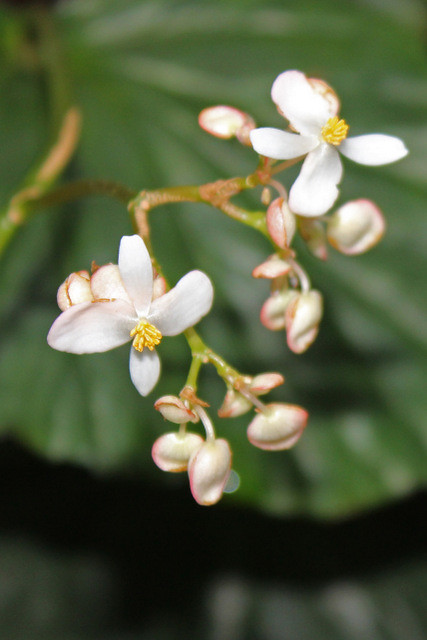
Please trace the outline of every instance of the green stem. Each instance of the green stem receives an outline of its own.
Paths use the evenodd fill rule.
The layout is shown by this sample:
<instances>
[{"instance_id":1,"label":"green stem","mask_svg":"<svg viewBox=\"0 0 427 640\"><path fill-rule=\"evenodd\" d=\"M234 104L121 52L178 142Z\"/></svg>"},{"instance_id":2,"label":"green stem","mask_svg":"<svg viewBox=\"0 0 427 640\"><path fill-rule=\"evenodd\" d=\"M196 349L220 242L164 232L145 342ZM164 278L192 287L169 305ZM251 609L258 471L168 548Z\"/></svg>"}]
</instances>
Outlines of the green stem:
<instances>
[{"instance_id":1,"label":"green stem","mask_svg":"<svg viewBox=\"0 0 427 640\"><path fill-rule=\"evenodd\" d=\"M210 363L214 365L218 374L225 382L233 384L238 379L243 377L237 370L232 367L220 356L211 349L206 344L194 328L189 328L184 333L192 353L193 360L190 368L189 379L191 375L192 383L187 380L187 384L195 389L197 388L197 377L202 364Z\"/></svg>"},{"instance_id":2,"label":"green stem","mask_svg":"<svg viewBox=\"0 0 427 640\"><path fill-rule=\"evenodd\" d=\"M47 84L52 142L49 148L24 179L20 188L0 214L0 253L6 248L15 233L27 219L31 207L29 203L42 198L51 188L68 164L75 150L80 135L80 111L71 102L67 71L64 67L60 45L55 26L53 13L41 4L29 13L30 25L35 30L35 51L46 78Z\"/></svg>"}]
</instances>

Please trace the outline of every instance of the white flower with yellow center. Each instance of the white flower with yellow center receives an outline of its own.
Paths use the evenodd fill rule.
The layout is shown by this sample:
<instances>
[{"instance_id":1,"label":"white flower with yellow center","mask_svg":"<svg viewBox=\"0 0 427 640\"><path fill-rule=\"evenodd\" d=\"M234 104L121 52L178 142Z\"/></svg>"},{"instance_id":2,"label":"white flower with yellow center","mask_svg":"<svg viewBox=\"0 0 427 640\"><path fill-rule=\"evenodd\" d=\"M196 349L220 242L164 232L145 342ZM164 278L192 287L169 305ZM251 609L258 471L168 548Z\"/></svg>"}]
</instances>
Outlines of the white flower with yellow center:
<instances>
[{"instance_id":1,"label":"white flower with yellow center","mask_svg":"<svg viewBox=\"0 0 427 640\"><path fill-rule=\"evenodd\" d=\"M139 393L144 396L152 390L160 376L160 359L154 348L161 342L163 336L173 336L181 333L198 322L211 308L213 297L213 289L210 279L203 273L196 270L188 273L168 292L153 300L153 271L150 256L142 239L137 235L123 237L120 243L118 265L105 265L94 272L90 284L94 300L74 303L63 311L53 324L47 338L50 346L58 350L78 354L104 352L120 346L133 339L130 356L130 376Z\"/></svg>"},{"instance_id":2,"label":"white flower with yellow center","mask_svg":"<svg viewBox=\"0 0 427 640\"><path fill-rule=\"evenodd\" d=\"M299 175L289 192L289 207L294 213L308 217L323 215L332 207L339 193L337 188L342 176L342 165L338 151L351 160L366 165L382 165L397 161L408 153L402 141L396 137L380 134L365 135L347 138L349 127L346 122L338 117L339 102L332 90L318 80L309 80L302 72L291 70L280 74L273 83L271 95L279 111L289 122L294 133L272 128L260 128L250 131L250 137L253 147L260 155L279 160L287 160L306 155Z\"/></svg>"}]
</instances>

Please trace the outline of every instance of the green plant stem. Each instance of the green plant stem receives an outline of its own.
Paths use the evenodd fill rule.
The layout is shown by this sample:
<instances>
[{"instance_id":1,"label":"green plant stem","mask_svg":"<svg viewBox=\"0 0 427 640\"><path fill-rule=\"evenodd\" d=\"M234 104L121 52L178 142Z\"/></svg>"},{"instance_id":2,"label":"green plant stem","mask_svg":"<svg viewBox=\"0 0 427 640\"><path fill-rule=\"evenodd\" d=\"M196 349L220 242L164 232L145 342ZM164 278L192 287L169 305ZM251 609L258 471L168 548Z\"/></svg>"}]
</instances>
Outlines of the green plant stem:
<instances>
[{"instance_id":1,"label":"green plant stem","mask_svg":"<svg viewBox=\"0 0 427 640\"><path fill-rule=\"evenodd\" d=\"M68 164L75 150L80 134L80 111L72 105L70 88L52 12L47 7L39 5L27 14L30 26L35 31L34 42L35 57L45 76L46 80L50 117L51 144L22 182L21 186L0 214L0 255L9 243L17 230L26 222L31 209L29 203L42 198L51 188Z\"/></svg>"},{"instance_id":2,"label":"green plant stem","mask_svg":"<svg viewBox=\"0 0 427 640\"><path fill-rule=\"evenodd\" d=\"M196 330L193 327L186 330L184 334L191 350L193 358L186 384L196 390L197 388L197 379L202 364L211 363L215 368L219 376L227 383L233 384L238 379L242 378L242 375L230 365L219 355L207 346Z\"/></svg>"}]
</instances>

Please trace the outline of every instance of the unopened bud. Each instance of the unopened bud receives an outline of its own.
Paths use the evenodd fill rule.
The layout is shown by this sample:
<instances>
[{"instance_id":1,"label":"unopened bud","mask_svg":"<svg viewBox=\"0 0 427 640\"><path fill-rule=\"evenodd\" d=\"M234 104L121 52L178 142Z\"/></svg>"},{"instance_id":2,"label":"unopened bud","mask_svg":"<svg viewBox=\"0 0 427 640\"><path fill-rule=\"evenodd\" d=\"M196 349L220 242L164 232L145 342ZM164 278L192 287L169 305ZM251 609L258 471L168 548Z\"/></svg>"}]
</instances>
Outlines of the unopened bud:
<instances>
[{"instance_id":1,"label":"unopened bud","mask_svg":"<svg viewBox=\"0 0 427 640\"><path fill-rule=\"evenodd\" d=\"M285 198L279 197L274 200L268 207L266 215L266 222L268 231L273 241L282 249L289 247L293 238L296 228L296 221L295 216L284 199Z\"/></svg>"},{"instance_id":2,"label":"unopened bud","mask_svg":"<svg viewBox=\"0 0 427 640\"><path fill-rule=\"evenodd\" d=\"M286 320L287 342L290 349L295 353L302 353L310 346L317 336L319 325L323 311L323 305L321 293L315 290L311 290L297 295L289 304L286 310Z\"/></svg>"},{"instance_id":3,"label":"unopened bud","mask_svg":"<svg viewBox=\"0 0 427 640\"><path fill-rule=\"evenodd\" d=\"M268 329L274 331L283 330L286 326L286 309L293 299L298 296L298 292L292 289L286 289L281 291L277 291L266 300L263 305L260 312L260 319L262 324Z\"/></svg>"},{"instance_id":4,"label":"unopened bud","mask_svg":"<svg viewBox=\"0 0 427 640\"><path fill-rule=\"evenodd\" d=\"M122 299L131 302L122 281L118 265L112 264L107 264L97 268L92 275L90 283L93 296L95 300L105 300Z\"/></svg>"},{"instance_id":5,"label":"unopened bud","mask_svg":"<svg viewBox=\"0 0 427 640\"><path fill-rule=\"evenodd\" d=\"M328 103L330 116L332 117L338 115L340 108L340 101L337 95L333 89L324 81L320 79L316 78L308 78L309 83L316 93L322 96Z\"/></svg>"},{"instance_id":6,"label":"unopened bud","mask_svg":"<svg viewBox=\"0 0 427 640\"><path fill-rule=\"evenodd\" d=\"M196 423L199 419L198 415L187 407L181 399L172 395L167 395L158 399L154 404L154 408L160 412L165 419L176 424L183 424L189 422Z\"/></svg>"},{"instance_id":7,"label":"unopened bud","mask_svg":"<svg viewBox=\"0 0 427 640\"><path fill-rule=\"evenodd\" d=\"M249 411L253 407L252 402L237 391L233 389L229 389L226 393L222 406L218 410L218 416L222 418L235 417L242 415Z\"/></svg>"},{"instance_id":8,"label":"unopened bud","mask_svg":"<svg viewBox=\"0 0 427 640\"><path fill-rule=\"evenodd\" d=\"M165 278L161 276L158 275L154 278L153 283L153 300L165 294L167 290L167 286Z\"/></svg>"},{"instance_id":9,"label":"unopened bud","mask_svg":"<svg viewBox=\"0 0 427 640\"><path fill-rule=\"evenodd\" d=\"M308 415L307 411L296 405L281 403L271 403L266 406L264 411L257 414L248 427L247 434L249 441L258 448L271 451L289 449L296 443L301 436L307 423Z\"/></svg>"},{"instance_id":10,"label":"unopened bud","mask_svg":"<svg viewBox=\"0 0 427 640\"><path fill-rule=\"evenodd\" d=\"M262 395L268 392L274 388L283 384L285 380L283 376L279 373L273 372L268 372L260 374L254 376L249 386L250 391L256 395Z\"/></svg>"},{"instance_id":11,"label":"unopened bud","mask_svg":"<svg viewBox=\"0 0 427 640\"><path fill-rule=\"evenodd\" d=\"M88 271L81 271L70 274L68 277L59 288L57 294L57 303L62 312L74 305L84 302L89 302L93 300L90 284L90 277Z\"/></svg>"},{"instance_id":12,"label":"unopened bud","mask_svg":"<svg viewBox=\"0 0 427 640\"><path fill-rule=\"evenodd\" d=\"M247 113L232 107L224 105L217 105L203 110L199 115L199 124L202 129L214 136L224 139L235 137L244 145L251 146L249 134L256 126L254 120Z\"/></svg>"},{"instance_id":13,"label":"unopened bud","mask_svg":"<svg viewBox=\"0 0 427 640\"><path fill-rule=\"evenodd\" d=\"M363 253L367 251L377 244L383 236L385 229L385 221L381 211L372 201L364 199L360 199L346 203L330 216L328 220L327 235L328 240L333 247L342 253L349 255L355 255Z\"/></svg>"},{"instance_id":14,"label":"unopened bud","mask_svg":"<svg viewBox=\"0 0 427 640\"><path fill-rule=\"evenodd\" d=\"M326 233L325 228L321 221L304 217L300 217L298 225L301 236L306 243L307 247L314 256L324 261L328 259L328 249L326 239Z\"/></svg>"},{"instance_id":15,"label":"unopened bud","mask_svg":"<svg viewBox=\"0 0 427 640\"><path fill-rule=\"evenodd\" d=\"M232 455L230 447L227 441L223 439L213 439L207 441L193 453L188 464L188 471L191 491L194 498L200 505L210 505L214 504L220 500L227 482L231 469Z\"/></svg>"},{"instance_id":16,"label":"unopened bud","mask_svg":"<svg viewBox=\"0 0 427 640\"><path fill-rule=\"evenodd\" d=\"M204 440L200 435L188 432L171 432L160 436L155 442L152 448L152 457L156 465L164 471L173 472L179 472L186 471L188 466L188 462L192 454L203 445Z\"/></svg>"},{"instance_id":17,"label":"unopened bud","mask_svg":"<svg viewBox=\"0 0 427 640\"><path fill-rule=\"evenodd\" d=\"M273 254L264 262L259 265L253 269L252 274L253 278L258 278L273 279L284 275L288 273L292 268L290 264L286 261L280 258L277 254Z\"/></svg>"}]
</instances>

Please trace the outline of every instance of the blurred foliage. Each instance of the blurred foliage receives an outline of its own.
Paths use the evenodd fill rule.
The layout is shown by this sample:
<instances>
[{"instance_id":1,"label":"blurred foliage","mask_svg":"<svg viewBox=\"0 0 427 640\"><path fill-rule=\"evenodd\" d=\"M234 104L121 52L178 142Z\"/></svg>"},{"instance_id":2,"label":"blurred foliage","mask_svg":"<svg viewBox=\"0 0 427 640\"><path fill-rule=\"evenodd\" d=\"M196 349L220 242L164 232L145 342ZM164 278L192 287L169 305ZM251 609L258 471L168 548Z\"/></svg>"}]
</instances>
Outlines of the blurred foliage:
<instances>
[{"instance_id":1,"label":"blurred foliage","mask_svg":"<svg viewBox=\"0 0 427 640\"><path fill-rule=\"evenodd\" d=\"M317 342L305 355L295 356L286 349L283 335L270 333L259 323L259 309L268 292L267 284L251 279L251 271L270 251L263 239L203 205L168 206L151 215L155 250L171 281L196 267L208 272L216 286L214 311L199 326L206 341L243 372L253 374L270 369L286 373L286 385L272 397L305 406L311 415L306 435L292 452L266 453L253 449L244 437L248 418L217 423L219 435L230 439L241 486L226 502L240 501L277 514L298 513L339 517L410 493L425 481L426 330L422 275L425 266L426 198L425 168L427 85L423 35L426 8L415 0L246 1L66 0L55 7L57 24L75 97L84 114L82 142L66 178L102 178L120 181L135 189L204 182L253 171L257 160L251 150L210 137L196 126L198 111L211 104L228 103L252 113L260 125L282 126L269 95L272 80L284 69L296 68L325 79L341 96L343 114L355 134L378 131L402 137L412 153L403 162L384 168L363 168L347 162L341 201L363 196L375 200L385 213L389 229L381 245L365 257L347 258L332 252L328 263L318 263L301 246L299 256L326 299L326 313ZM16 236L3 257L0 275L0 379L0 421L3 431L50 460L78 463L100 472L141 472L173 487L187 482L183 477L167 477L155 469L150 457L151 443L166 427L151 405L163 393L177 393L185 381L188 353L184 339L165 340L161 350L164 374L152 398L141 400L127 376L128 348L81 358L49 350L44 337L58 312L55 303L56 288L71 271L116 260L119 238L131 230L125 207L98 196L40 213ZM9 198L48 141L49 123L45 81L23 44L21 14L0 8L0 117L2 137L0 197ZM210 370L203 377L200 394L218 407L225 389ZM359 585L358 607L370 598Z\"/></svg>"}]
</instances>

